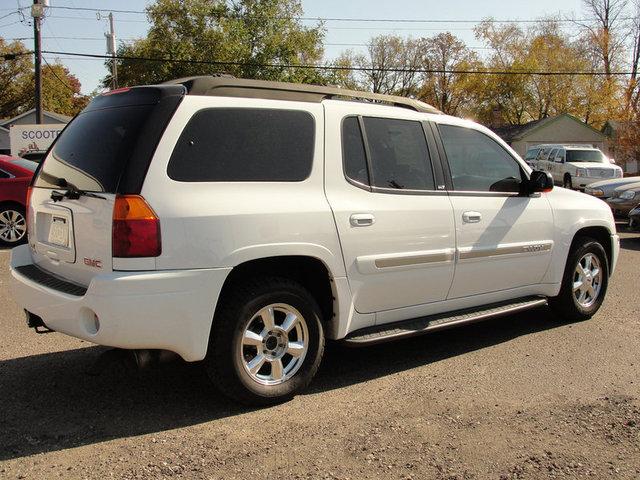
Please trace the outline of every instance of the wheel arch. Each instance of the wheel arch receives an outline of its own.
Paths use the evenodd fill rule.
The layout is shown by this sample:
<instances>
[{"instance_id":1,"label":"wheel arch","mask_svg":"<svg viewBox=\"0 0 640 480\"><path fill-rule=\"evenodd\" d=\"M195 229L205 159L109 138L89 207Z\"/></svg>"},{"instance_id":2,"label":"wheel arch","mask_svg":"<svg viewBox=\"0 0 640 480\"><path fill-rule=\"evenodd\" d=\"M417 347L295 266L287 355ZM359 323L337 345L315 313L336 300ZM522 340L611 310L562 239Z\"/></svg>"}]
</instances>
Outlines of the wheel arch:
<instances>
[{"instance_id":1,"label":"wheel arch","mask_svg":"<svg viewBox=\"0 0 640 480\"><path fill-rule=\"evenodd\" d=\"M218 306L226 294L244 279L259 276L274 276L286 278L296 281L308 290L318 303L322 314L322 320L325 327L333 328L333 324L339 311L338 306L338 296L332 273L327 264L317 257L305 255L278 255L276 256L264 257L247 260L233 267L224 282L218 300Z\"/></svg>"},{"instance_id":2,"label":"wheel arch","mask_svg":"<svg viewBox=\"0 0 640 480\"><path fill-rule=\"evenodd\" d=\"M25 212L26 211L26 207L25 205L13 200L3 200L5 201L0 201L0 209L5 208L3 207L9 206L18 207L21 211Z\"/></svg>"},{"instance_id":3,"label":"wheel arch","mask_svg":"<svg viewBox=\"0 0 640 480\"><path fill-rule=\"evenodd\" d=\"M577 241L581 238L588 237L597 240L602 246L606 254L607 266L607 271L610 276L611 274L611 267L613 259L613 243L612 234L607 227L599 225L594 226L585 226L576 231L573 237L569 251L571 252L575 248Z\"/></svg>"}]
</instances>

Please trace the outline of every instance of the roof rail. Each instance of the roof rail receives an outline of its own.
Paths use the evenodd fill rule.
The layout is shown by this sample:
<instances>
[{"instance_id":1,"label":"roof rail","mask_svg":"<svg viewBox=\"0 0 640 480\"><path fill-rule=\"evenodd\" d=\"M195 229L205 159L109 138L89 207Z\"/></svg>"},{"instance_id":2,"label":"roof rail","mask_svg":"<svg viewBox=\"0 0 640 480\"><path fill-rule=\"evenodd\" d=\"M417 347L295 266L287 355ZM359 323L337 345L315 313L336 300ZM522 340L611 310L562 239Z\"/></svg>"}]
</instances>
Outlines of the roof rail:
<instances>
[{"instance_id":1,"label":"roof rail","mask_svg":"<svg viewBox=\"0 0 640 480\"><path fill-rule=\"evenodd\" d=\"M338 87L244 79L240 79L228 75L210 76L187 77L165 82L163 84L180 84L185 86L188 94L195 95L255 98L297 101L303 101L319 103L326 99L342 99L366 101L389 104L410 109L424 113L441 114L439 110L429 104L413 99L398 96L388 95L344 89Z\"/></svg>"}]
</instances>

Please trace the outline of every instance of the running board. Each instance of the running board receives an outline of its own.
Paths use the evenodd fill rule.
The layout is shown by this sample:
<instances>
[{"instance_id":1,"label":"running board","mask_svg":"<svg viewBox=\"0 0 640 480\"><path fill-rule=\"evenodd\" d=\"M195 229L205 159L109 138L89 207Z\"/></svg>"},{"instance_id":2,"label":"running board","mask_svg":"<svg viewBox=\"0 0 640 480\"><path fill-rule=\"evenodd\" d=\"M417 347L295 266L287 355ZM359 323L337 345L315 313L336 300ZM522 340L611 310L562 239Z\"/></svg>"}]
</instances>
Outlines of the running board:
<instances>
[{"instance_id":1,"label":"running board","mask_svg":"<svg viewBox=\"0 0 640 480\"><path fill-rule=\"evenodd\" d=\"M547 303L547 299L533 296L516 299L506 302L496 303L478 307L402 321L360 329L350 333L342 342L349 346L365 346L428 333L432 331L475 322L504 315L510 314L541 306Z\"/></svg>"}]
</instances>

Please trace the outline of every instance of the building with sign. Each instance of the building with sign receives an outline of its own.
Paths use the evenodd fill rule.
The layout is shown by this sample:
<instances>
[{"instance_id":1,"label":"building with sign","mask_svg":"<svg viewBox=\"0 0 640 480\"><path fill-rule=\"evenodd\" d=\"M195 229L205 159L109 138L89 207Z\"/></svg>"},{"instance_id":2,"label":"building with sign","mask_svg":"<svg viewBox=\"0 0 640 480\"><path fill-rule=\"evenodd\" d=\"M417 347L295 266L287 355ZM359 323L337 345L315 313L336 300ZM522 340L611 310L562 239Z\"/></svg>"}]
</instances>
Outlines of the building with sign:
<instances>
[{"instance_id":1,"label":"building with sign","mask_svg":"<svg viewBox=\"0 0 640 480\"><path fill-rule=\"evenodd\" d=\"M36 125L35 108L18 116L8 119L0 120L0 154L10 155L12 151L17 152L34 147L40 150L46 150L57 134L67 123L71 120L71 117L47 111L43 111L43 125ZM12 126L18 127L19 135L13 135L21 145L11 145L10 131Z\"/></svg>"}]
</instances>

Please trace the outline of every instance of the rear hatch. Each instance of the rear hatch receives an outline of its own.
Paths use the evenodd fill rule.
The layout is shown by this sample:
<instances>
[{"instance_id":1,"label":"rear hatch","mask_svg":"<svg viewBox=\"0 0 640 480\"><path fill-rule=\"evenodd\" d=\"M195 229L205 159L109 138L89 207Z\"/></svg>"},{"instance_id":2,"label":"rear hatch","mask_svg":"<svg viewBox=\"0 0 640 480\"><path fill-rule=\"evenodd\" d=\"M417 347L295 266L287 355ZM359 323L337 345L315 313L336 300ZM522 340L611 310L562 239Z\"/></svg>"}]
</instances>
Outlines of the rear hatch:
<instances>
[{"instance_id":1,"label":"rear hatch","mask_svg":"<svg viewBox=\"0 0 640 480\"><path fill-rule=\"evenodd\" d=\"M62 278L87 286L94 275L113 270L112 243L112 222L115 197L119 194L139 194L154 151L166 125L175 111L185 91L182 86L153 86L118 90L99 96L65 128L49 151L33 181L29 203L28 222L29 241L35 265Z\"/></svg>"}]
</instances>

